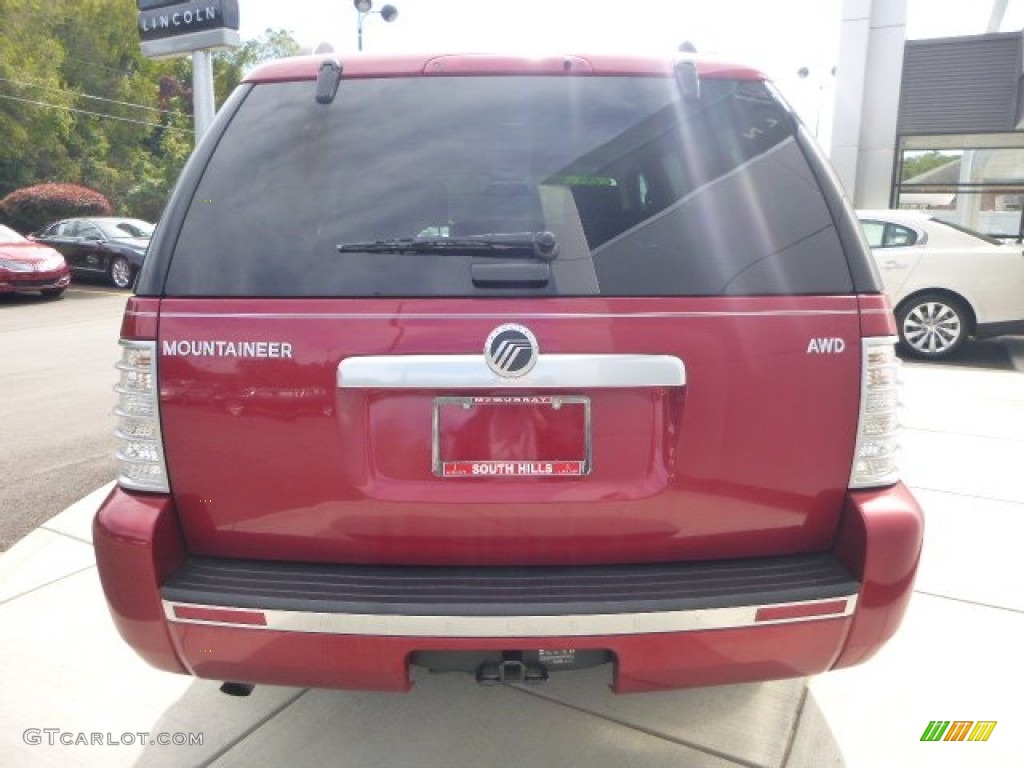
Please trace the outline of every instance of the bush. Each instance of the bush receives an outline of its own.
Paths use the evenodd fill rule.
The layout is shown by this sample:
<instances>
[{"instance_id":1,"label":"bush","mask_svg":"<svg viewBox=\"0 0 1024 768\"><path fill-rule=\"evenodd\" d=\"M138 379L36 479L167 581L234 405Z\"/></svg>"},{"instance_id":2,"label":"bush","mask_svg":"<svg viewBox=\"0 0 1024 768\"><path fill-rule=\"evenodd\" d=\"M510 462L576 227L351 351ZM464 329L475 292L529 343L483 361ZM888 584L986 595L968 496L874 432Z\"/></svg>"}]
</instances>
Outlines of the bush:
<instances>
[{"instance_id":1,"label":"bush","mask_svg":"<svg viewBox=\"0 0 1024 768\"><path fill-rule=\"evenodd\" d=\"M15 190L0 200L0 221L18 231L26 234L37 230L58 219L80 216L106 216L114 213L110 202L99 192L75 184L47 183Z\"/></svg>"}]
</instances>

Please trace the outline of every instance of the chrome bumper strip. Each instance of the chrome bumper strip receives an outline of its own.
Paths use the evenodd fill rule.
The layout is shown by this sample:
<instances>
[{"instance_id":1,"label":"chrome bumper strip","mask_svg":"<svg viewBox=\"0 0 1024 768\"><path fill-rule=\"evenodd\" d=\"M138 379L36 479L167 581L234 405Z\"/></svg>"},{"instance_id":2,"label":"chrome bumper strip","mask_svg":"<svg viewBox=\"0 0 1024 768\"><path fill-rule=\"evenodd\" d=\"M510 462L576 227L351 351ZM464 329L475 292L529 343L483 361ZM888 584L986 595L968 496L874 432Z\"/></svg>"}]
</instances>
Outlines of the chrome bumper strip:
<instances>
[{"instance_id":1,"label":"chrome bumper strip","mask_svg":"<svg viewBox=\"0 0 1024 768\"><path fill-rule=\"evenodd\" d=\"M165 617L170 623L207 625L258 630L346 635L462 638L528 638L649 634L750 627L850 617L858 601L855 593L847 597L792 603L649 613L512 616L440 616L345 614L197 605L163 601ZM247 614L260 613L265 617L265 625L181 618L175 615L176 607L237 611ZM806 612L802 615L772 620L757 619L758 611L764 609L813 608L833 605L844 600L845 606L820 613Z\"/></svg>"}]
</instances>

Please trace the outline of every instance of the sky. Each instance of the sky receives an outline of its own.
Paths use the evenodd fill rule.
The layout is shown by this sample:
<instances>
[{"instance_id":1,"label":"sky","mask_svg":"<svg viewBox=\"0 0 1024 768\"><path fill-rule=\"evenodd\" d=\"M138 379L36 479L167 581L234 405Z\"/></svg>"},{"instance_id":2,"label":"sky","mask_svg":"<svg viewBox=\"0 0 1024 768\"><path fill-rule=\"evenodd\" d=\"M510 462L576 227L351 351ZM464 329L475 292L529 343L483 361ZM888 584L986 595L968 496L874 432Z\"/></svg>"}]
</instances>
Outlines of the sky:
<instances>
[{"instance_id":1,"label":"sky","mask_svg":"<svg viewBox=\"0 0 1024 768\"><path fill-rule=\"evenodd\" d=\"M810 127L830 109L832 70L837 58L841 0L641 0L634 2L603 0L373 0L375 11L388 2L399 9L397 20L387 24L378 13L364 18L364 51L378 53L413 51L479 52L494 51L578 53L607 52L671 53L688 39L702 52L717 54L759 67L773 79ZM300 44L310 49L325 41L339 54L351 53L357 50L357 13L351 0L239 0L242 39L257 37L268 28L289 30ZM908 0L907 37L912 39L984 33L993 0ZM1024 0L1009 0L1001 31L1024 29ZM796 73L805 67L809 75L802 78Z\"/></svg>"}]
</instances>

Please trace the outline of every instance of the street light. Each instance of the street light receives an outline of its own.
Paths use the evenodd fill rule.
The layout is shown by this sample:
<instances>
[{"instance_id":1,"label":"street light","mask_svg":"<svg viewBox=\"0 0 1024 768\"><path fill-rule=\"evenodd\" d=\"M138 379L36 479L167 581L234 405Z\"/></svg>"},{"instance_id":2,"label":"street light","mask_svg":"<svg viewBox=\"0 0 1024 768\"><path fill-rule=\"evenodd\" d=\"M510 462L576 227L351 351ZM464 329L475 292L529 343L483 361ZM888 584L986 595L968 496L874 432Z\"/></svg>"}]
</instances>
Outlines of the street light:
<instances>
[{"instance_id":1,"label":"street light","mask_svg":"<svg viewBox=\"0 0 1024 768\"><path fill-rule=\"evenodd\" d=\"M815 105L814 137L818 139L820 125L821 111L825 95L826 83L826 78L818 75L818 92ZM813 73L810 68L805 66L800 68L796 71L796 75L801 79L809 79ZM836 75L837 69L834 65L829 72L828 75L834 78Z\"/></svg>"},{"instance_id":2,"label":"street light","mask_svg":"<svg viewBox=\"0 0 1024 768\"><path fill-rule=\"evenodd\" d=\"M358 13L357 27L358 37L358 50L363 51L363 25L365 17L372 14L377 14L381 16L385 22L392 22L398 17L398 10L395 6L388 4L383 6L380 11L372 11L373 5L372 0L353 0L353 4Z\"/></svg>"}]
</instances>

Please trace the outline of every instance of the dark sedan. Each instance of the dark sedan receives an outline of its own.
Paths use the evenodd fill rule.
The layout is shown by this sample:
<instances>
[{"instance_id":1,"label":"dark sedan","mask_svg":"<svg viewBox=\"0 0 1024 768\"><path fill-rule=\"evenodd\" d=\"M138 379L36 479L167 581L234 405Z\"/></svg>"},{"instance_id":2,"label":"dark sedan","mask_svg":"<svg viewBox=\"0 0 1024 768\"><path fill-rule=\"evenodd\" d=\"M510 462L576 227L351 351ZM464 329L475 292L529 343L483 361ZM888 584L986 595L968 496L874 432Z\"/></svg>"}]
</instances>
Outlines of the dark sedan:
<instances>
[{"instance_id":1,"label":"dark sedan","mask_svg":"<svg viewBox=\"0 0 1024 768\"><path fill-rule=\"evenodd\" d=\"M75 218L58 221L33 234L32 239L51 246L62 253L75 276L104 276L116 287L124 289L131 287L142 264L155 225L139 219L108 217L90 218Z\"/></svg>"}]
</instances>

